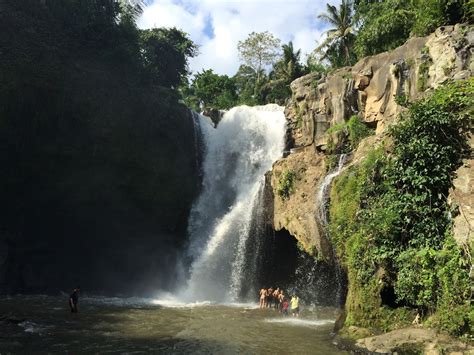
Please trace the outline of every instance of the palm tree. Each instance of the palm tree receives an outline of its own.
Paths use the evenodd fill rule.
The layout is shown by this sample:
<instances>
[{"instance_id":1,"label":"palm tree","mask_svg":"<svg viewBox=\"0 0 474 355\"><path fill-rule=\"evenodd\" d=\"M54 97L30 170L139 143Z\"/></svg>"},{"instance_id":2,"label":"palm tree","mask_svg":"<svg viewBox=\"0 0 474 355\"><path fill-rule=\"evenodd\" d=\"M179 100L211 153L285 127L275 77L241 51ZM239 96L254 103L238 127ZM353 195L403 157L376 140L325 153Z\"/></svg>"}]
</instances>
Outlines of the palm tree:
<instances>
[{"instance_id":1,"label":"palm tree","mask_svg":"<svg viewBox=\"0 0 474 355\"><path fill-rule=\"evenodd\" d=\"M285 65L285 69L284 71L287 77L291 81L295 79L301 75L301 67L300 62L301 48L295 52L292 41L288 42L290 43L282 45L283 53L283 62Z\"/></svg>"},{"instance_id":2,"label":"palm tree","mask_svg":"<svg viewBox=\"0 0 474 355\"><path fill-rule=\"evenodd\" d=\"M146 4L145 0L119 0L119 4L122 10L123 16L124 16L128 17L131 21L136 22L136 21L143 13Z\"/></svg>"},{"instance_id":3,"label":"palm tree","mask_svg":"<svg viewBox=\"0 0 474 355\"><path fill-rule=\"evenodd\" d=\"M282 45L283 54L279 61L274 65L274 71L273 73L276 78L283 80L289 84L292 81L298 77L301 76L302 72L300 61L301 50L294 51L293 43L291 41L287 44Z\"/></svg>"},{"instance_id":4,"label":"palm tree","mask_svg":"<svg viewBox=\"0 0 474 355\"><path fill-rule=\"evenodd\" d=\"M318 52L322 52L325 50L321 59L328 58L329 55L342 50L344 53L344 61L345 65L351 65L351 58L350 51L354 37L353 29L352 4L350 0L343 0L338 9L334 6L327 3L327 12L319 14L318 18L334 26L334 27L325 32L327 36L323 43L315 49Z\"/></svg>"}]
</instances>

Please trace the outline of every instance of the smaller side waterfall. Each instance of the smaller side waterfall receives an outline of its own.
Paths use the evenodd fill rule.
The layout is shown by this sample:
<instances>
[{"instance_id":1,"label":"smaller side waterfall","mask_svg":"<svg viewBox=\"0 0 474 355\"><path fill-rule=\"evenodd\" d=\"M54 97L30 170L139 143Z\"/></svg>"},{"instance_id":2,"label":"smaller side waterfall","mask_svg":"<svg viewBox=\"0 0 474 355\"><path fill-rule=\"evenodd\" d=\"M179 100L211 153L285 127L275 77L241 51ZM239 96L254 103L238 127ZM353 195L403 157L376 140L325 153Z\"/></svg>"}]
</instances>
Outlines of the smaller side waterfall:
<instances>
[{"instance_id":1,"label":"smaller side waterfall","mask_svg":"<svg viewBox=\"0 0 474 355\"><path fill-rule=\"evenodd\" d=\"M319 190L317 199L320 205L319 212L319 216L320 220L324 227L326 227L328 223L328 214L329 196L331 184L334 178L338 176L342 171L344 165L348 159L349 155L347 154L342 154L339 156L338 165L328 174L327 174L322 183Z\"/></svg>"},{"instance_id":2,"label":"smaller side waterfall","mask_svg":"<svg viewBox=\"0 0 474 355\"><path fill-rule=\"evenodd\" d=\"M343 170L345 164L350 156L349 154L342 154L339 156L338 165L328 174L327 174L322 183L318 192L317 200L319 204L319 219L322 225L322 231L330 242L332 241L327 230L328 220L328 213L330 189L333 179L339 175ZM333 258L335 262L334 266L335 270L334 270L337 286L337 293L336 297L339 303L342 303L344 274L340 266L337 261L334 245L331 243L332 247Z\"/></svg>"}]
</instances>

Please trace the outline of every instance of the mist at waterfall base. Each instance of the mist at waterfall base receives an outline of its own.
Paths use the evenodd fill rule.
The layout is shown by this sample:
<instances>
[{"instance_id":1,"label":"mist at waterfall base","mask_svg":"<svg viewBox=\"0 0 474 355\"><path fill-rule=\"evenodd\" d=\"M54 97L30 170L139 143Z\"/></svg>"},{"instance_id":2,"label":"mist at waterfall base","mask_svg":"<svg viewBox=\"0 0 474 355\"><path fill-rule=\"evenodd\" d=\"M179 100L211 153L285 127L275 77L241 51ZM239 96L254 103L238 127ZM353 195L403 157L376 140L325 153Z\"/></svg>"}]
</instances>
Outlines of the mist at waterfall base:
<instances>
[{"instance_id":1,"label":"mist at waterfall base","mask_svg":"<svg viewBox=\"0 0 474 355\"><path fill-rule=\"evenodd\" d=\"M286 230L275 232L272 227L273 201L271 187L265 183L265 173L271 169L273 162L281 157L284 149L285 121L282 107L275 105L256 107L238 106L226 113L216 127L205 117L196 115L197 130L202 138L203 161L202 166L202 190L191 211L188 230L189 242L181 267L189 272L183 274L182 287L171 296L181 302L196 302L209 301L218 303L257 302L258 290L263 287L281 287L288 293L296 293L307 304L337 305L337 279L333 268L324 263L317 263L314 258L299 250L295 239Z\"/></svg>"},{"instance_id":2,"label":"mist at waterfall base","mask_svg":"<svg viewBox=\"0 0 474 355\"><path fill-rule=\"evenodd\" d=\"M237 107L228 112L216 128L202 116L196 123L195 144L203 149L201 194L194 203L189 222L189 243L182 260L182 269L190 272L183 274L181 289L169 294L159 294L152 298L110 298L81 293L78 314L69 313L68 294L54 296L34 295L0 296L0 349L9 353L130 353L135 352L177 354L225 354L258 353L339 354L344 353L333 346L331 333L338 311L335 307L338 288L333 268L300 251L294 238L286 230L274 231L272 225L273 192L269 184L265 184L265 173L271 169L273 162L281 156L284 146L285 121L281 107L272 105L263 107ZM288 293L296 292L300 298L301 318L285 317L273 309L258 309L257 294L259 287L282 287Z\"/></svg>"}]
</instances>

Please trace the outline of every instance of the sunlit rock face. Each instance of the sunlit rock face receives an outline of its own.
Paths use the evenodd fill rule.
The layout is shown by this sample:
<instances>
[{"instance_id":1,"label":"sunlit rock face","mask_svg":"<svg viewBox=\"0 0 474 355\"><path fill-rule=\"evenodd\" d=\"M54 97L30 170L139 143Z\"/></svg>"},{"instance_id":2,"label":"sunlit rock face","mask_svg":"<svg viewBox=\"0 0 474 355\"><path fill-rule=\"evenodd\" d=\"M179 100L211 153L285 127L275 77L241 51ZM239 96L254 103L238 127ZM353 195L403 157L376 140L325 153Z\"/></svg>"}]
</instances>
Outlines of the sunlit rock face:
<instances>
[{"instance_id":1,"label":"sunlit rock face","mask_svg":"<svg viewBox=\"0 0 474 355\"><path fill-rule=\"evenodd\" d=\"M316 202L316 188L319 182L324 177L325 169L324 155L315 153L311 145L303 150L289 155L287 158L280 160L274 164L272 172L271 181L272 189L277 190L282 175L286 171L295 171L297 176L295 182L296 191L287 198L283 199L276 193L274 199L274 226L277 231L285 229L292 235L304 246L305 250L310 251L313 246L325 256L329 255L330 247L327 240L322 235L316 219L318 212L318 206Z\"/></svg>"},{"instance_id":2,"label":"sunlit rock face","mask_svg":"<svg viewBox=\"0 0 474 355\"><path fill-rule=\"evenodd\" d=\"M278 182L283 171L290 170L297 172L293 193L286 199L275 198L274 223L277 230L284 228L294 236L310 251L314 246L323 257L328 254L328 241L324 239L314 218L318 214L319 207L316 195L327 169L324 157L329 145L337 145L340 138L336 133L326 134L329 128L346 121L355 114L377 133L360 144L358 150L353 153L353 161L359 161L364 158L366 151L380 140L388 126L395 121L404 108L397 103L404 97L411 101L416 99L450 79L461 80L472 76L474 71L474 57L470 54L474 41L474 30L458 25L441 27L428 37L410 39L403 45L392 51L364 58L351 67L344 67L322 77L319 73L312 73L297 79L291 84L292 96L285 109L285 114L288 121L286 139L287 157L275 163L271 180L273 189L278 189ZM472 164L467 162L459 170L452 198L464 207L462 216L455 217L455 234L462 234L472 230L473 221L469 206L472 189Z\"/></svg>"}]
</instances>

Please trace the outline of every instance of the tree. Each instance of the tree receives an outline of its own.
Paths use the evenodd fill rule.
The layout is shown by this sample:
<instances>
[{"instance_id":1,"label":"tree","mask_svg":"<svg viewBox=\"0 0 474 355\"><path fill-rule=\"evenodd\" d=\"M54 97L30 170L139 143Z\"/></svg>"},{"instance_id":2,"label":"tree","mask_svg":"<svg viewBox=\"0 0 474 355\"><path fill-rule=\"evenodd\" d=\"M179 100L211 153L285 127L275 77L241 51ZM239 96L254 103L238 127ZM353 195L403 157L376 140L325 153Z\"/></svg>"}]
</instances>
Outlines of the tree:
<instances>
[{"instance_id":1,"label":"tree","mask_svg":"<svg viewBox=\"0 0 474 355\"><path fill-rule=\"evenodd\" d=\"M401 45L413 34L420 36L428 35L439 26L458 23L468 16L466 4L468 0L398 0L372 1L358 1L355 5L355 19L359 29L355 41L354 48L358 58L391 50Z\"/></svg>"},{"instance_id":2,"label":"tree","mask_svg":"<svg viewBox=\"0 0 474 355\"><path fill-rule=\"evenodd\" d=\"M282 56L275 64L272 71L269 76L269 81L262 86L261 91L261 95L267 103L272 102L280 104L284 104L286 99L291 96L290 83L303 74L302 65L301 67L300 60L301 50L295 51L291 40L289 43L282 46Z\"/></svg>"},{"instance_id":3,"label":"tree","mask_svg":"<svg viewBox=\"0 0 474 355\"><path fill-rule=\"evenodd\" d=\"M193 95L194 106L198 107L202 104L206 107L210 107L220 109L228 109L236 105L237 99L236 86L234 80L226 75L220 75L216 74L210 69L197 74L196 75L191 85L191 91Z\"/></svg>"},{"instance_id":4,"label":"tree","mask_svg":"<svg viewBox=\"0 0 474 355\"><path fill-rule=\"evenodd\" d=\"M257 74L254 69L250 67L245 65L241 65L236 73L233 78L235 83L238 97L239 104L254 105L259 103L258 99L255 94L257 92L256 87L256 82ZM264 75L264 73L261 74Z\"/></svg>"},{"instance_id":5,"label":"tree","mask_svg":"<svg viewBox=\"0 0 474 355\"><path fill-rule=\"evenodd\" d=\"M313 51L312 53L308 54L306 58L306 62L303 68L304 73L319 72L321 75L327 72L328 68L322 64L322 63L318 55Z\"/></svg>"},{"instance_id":6,"label":"tree","mask_svg":"<svg viewBox=\"0 0 474 355\"><path fill-rule=\"evenodd\" d=\"M261 77L261 72L265 66L273 64L279 55L279 50L280 40L267 31L259 33L252 32L245 41L239 41L238 46L239 56L242 61L256 72L256 81L257 84Z\"/></svg>"},{"instance_id":7,"label":"tree","mask_svg":"<svg viewBox=\"0 0 474 355\"><path fill-rule=\"evenodd\" d=\"M198 51L197 46L188 38L187 34L182 31L175 28L153 28L155 29L141 31L140 36L141 55L146 75L149 76L152 83L172 88L176 88L188 73L187 61L189 57L197 55Z\"/></svg>"},{"instance_id":8,"label":"tree","mask_svg":"<svg viewBox=\"0 0 474 355\"><path fill-rule=\"evenodd\" d=\"M289 84L295 79L302 75L302 69L300 61L301 50L294 51L293 44L291 40L288 44L283 44L282 48L283 52L282 58L276 63L274 67L274 71L277 77L284 80Z\"/></svg>"},{"instance_id":9,"label":"tree","mask_svg":"<svg viewBox=\"0 0 474 355\"><path fill-rule=\"evenodd\" d=\"M379 53L393 49L403 44L409 36L412 27L414 23L414 14L410 7L410 0L387 0L387 1L374 3L360 2L356 7L355 16L359 25L359 29L354 48L357 54L358 58Z\"/></svg>"},{"instance_id":10,"label":"tree","mask_svg":"<svg viewBox=\"0 0 474 355\"><path fill-rule=\"evenodd\" d=\"M324 53L321 59L327 59L335 66L340 66L340 61L337 60L341 53L344 55L344 65L351 65L353 61L353 57L351 54L351 50L355 36L354 36L352 12L352 5L350 0L343 0L338 9L334 6L327 3L327 13L322 13L317 17L324 21L334 26L334 27L326 31L327 37L321 45L317 47L316 51Z\"/></svg>"}]
</instances>

